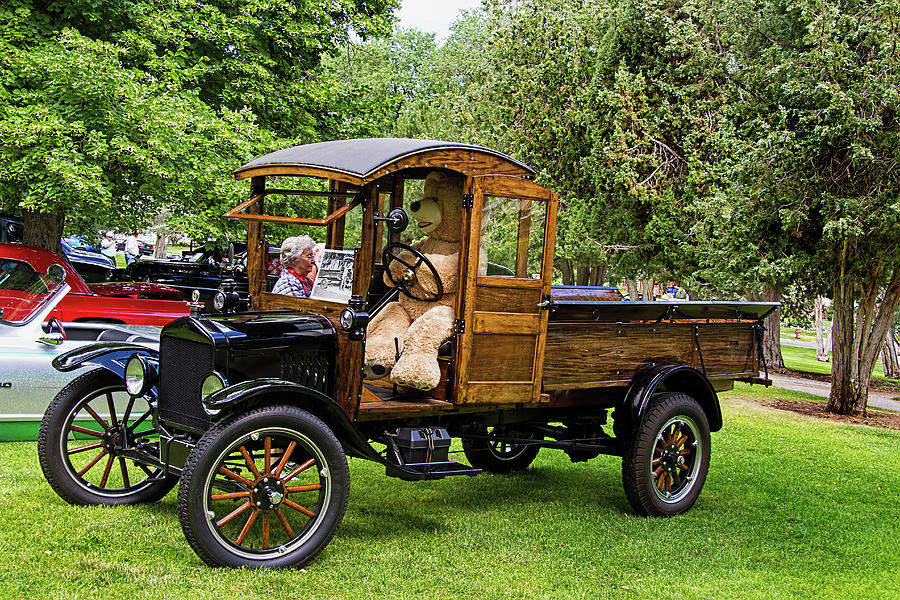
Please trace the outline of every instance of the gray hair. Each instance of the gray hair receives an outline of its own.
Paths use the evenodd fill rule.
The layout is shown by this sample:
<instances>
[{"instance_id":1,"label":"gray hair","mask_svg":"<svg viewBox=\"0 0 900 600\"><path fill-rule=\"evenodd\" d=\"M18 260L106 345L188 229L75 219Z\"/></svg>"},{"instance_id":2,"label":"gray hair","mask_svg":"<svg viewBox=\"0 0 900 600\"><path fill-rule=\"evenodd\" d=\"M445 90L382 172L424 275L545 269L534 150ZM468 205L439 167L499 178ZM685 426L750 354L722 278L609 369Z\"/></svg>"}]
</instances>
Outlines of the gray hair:
<instances>
[{"instance_id":1,"label":"gray hair","mask_svg":"<svg viewBox=\"0 0 900 600\"><path fill-rule=\"evenodd\" d=\"M316 243L310 236L304 235L293 237L289 237L284 240L281 246L280 256L282 264L288 267L292 266L295 260L299 258L304 251L315 249Z\"/></svg>"}]
</instances>

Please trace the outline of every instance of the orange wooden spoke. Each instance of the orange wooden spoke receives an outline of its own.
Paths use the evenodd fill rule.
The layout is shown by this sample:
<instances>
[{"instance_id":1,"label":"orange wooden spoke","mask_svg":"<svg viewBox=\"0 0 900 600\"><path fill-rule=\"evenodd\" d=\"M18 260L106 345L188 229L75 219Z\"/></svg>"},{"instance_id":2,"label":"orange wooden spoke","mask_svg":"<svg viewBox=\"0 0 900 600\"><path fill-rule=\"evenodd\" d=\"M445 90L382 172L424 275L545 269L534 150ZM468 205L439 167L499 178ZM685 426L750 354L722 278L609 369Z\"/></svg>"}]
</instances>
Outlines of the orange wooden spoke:
<instances>
[{"instance_id":1,"label":"orange wooden spoke","mask_svg":"<svg viewBox=\"0 0 900 600\"><path fill-rule=\"evenodd\" d=\"M297 444L296 441L291 441L280 460L273 473L276 477L283 470Z\"/></svg>"},{"instance_id":2,"label":"orange wooden spoke","mask_svg":"<svg viewBox=\"0 0 900 600\"><path fill-rule=\"evenodd\" d=\"M264 550L269 548L269 520L270 514L268 511L263 513L262 528L262 547Z\"/></svg>"},{"instance_id":3,"label":"orange wooden spoke","mask_svg":"<svg viewBox=\"0 0 900 600\"><path fill-rule=\"evenodd\" d=\"M656 457L658 458L654 458L652 462L652 465L658 465L661 461L661 457Z\"/></svg>"},{"instance_id":4,"label":"orange wooden spoke","mask_svg":"<svg viewBox=\"0 0 900 600\"><path fill-rule=\"evenodd\" d=\"M95 437L102 437L103 435L102 433L91 430L78 426L72 425L69 430L78 432Z\"/></svg>"},{"instance_id":5,"label":"orange wooden spoke","mask_svg":"<svg viewBox=\"0 0 900 600\"><path fill-rule=\"evenodd\" d=\"M686 435L682 435L674 444L675 446L679 446L683 445L686 440L687 442L688 437Z\"/></svg>"},{"instance_id":6,"label":"orange wooden spoke","mask_svg":"<svg viewBox=\"0 0 900 600\"><path fill-rule=\"evenodd\" d=\"M285 483L293 478L300 473L304 471L310 467L315 464L315 459L310 459L305 462L293 470L286 476L282 478L282 482Z\"/></svg>"},{"instance_id":7,"label":"orange wooden spoke","mask_svg":"<svg viewBox=\"0 0 900 600\"><path fill-rule=\"evenodd\" d=\"M662 491L665 485L665 483L666 473L662 473L657 480L656 486L658 490Z\"/></svg>"},{"instance_id":8,"label":"orange wooden spoke","mask_svg":"<svg viewBox=\"0 0 900 600\"><path fill-rule=\"evenodd\" d=\"M274 511L280 522L283 527L288 534L289 538L295 537L295 534L289 524L286 518L280 508L276 508Z\"/></svg>"},{"instance_id":9,"label":"orange wooden spoke","mask_svg":"<svg viewBox=\"0 0 900 600\"><path fill-rule=\"evenodd\" d=\"M664 469L661 465L654 470L654 474L655 472L659 478L663 472Z\"/></svg>"},{"instance_id":10,"label":"orange wooden spoke","mask_svg":"<svg viewBox=\"0 0 900 600\"><path fill-rule=\"evenodd\" d=\"M98 448L102 447L102 442L96 442L87 445L69 449L67 450L67 454L70 455L86 451L91 449Z\"/></svg>"},{"instance_id":11,"label":"orange wooden spoke","mask_svg":"<svg viewBox=\"0 0 900 600\"><path fill-rule=\"evenodd\" d=\"M220 473L231 479L232 479L249 487L253 487L254 483L238 474L233 472L225 467L221 466L218 471Z\"/></svg>"},{"instance_id":12,"label":"orange wooden spoke","mask_svg":"<svg viewBox=\"0 0 900 600\"><path fill-rule=\"evenodd\" d=\"M257 480L261 478L261 476L251 456L244 446L240 446L240 451L247 465L250 470L254 475Z\"/></svg>"},{"instance_id":13,"label":"orange wooden spoke","mask_svg":"<svg viewBox=\"0 0 900 600\"><path fill-rule=\"evenodd\" d=\"M216 527L221 527L225 525L245 511L253 507L252 503L248 499L248 502L240 506L236 509L227 515L222 519L216 523Z\"/></svg>"},{"instance_id":14,"label":"orange wooden spoke","mask_svg":"<svg viewBox=\"0 0 900 600\"><path fill-rule=\"evenodd\" d=\"M116 457L110 454L102 477L99 486L101 488L105 487L113 464Z\"/></svg>"},{"instance_id":15,"label":"orange wooden spoke","mask_svg":"<svg viewBox=\"0 0 900 600\"><path fill-rule=\"evenodd\" d=\"M104 448L99 454L80 470L78 471L78 475L82 475L85 473L104 457L108 454L108 451Z\"/></svg>"},{"instance_id":16,"label":"orange wooden spoke","mask_svg":"<svg viewBox=\"0 0 900 600\"><path fill-rule=\"evenodd\" d=\"M251 514L241 531L238 537L234 542L239 545L243 543L244 540L249 532L252 525L261 511L259 509L255 509Z\"/></svg>"},{"instance_id":17,"label":"orange wooden spoke","mask_svg":"<svg viewBox=\"0 0 900 600\"><path fill-rule=\"evenodd\" d=\"M689 470L689 468L688 466L684 464L680 464L679 467L680 468L684 470Z\"/></svg>"},{"instance_id":18,"label":"orange wooden spoke","mask_svg":"<svg viewBox=\"0 0 900 600\"><path fill-rule=\"evenodd\" d=\"M109 429L109 425L91 408L89 404L85 404L84 409L100 424L105 428L103 429ZM75 427L72 428L75 429Z\"/></svg>"},{"instance_id":19,"label":"orange wooden spoke","mask_svg":"<svg viewBox=\"0 0 900 600\"><path fill-rule=\"evenodd\" d=\"M312 484L310 485L305 485L289 487L286 487L285 490L290 493L302 492L318 490L321 490L322 488L321 484Z\"/></svg>"},{"instance_id":20,"label":"orange wooden spoke","mask_svg":"<svg viewBox=\"0 0 900 600\"><path fill-rule=\"evenodd\" d=\"M119 457L120 471L121 469L123 480L123 484L125 488L130 487L130 481L127 469L126 461L123 457Z\"/></svg>"},{"instance_id":21,"label":"orange wooden spoke","mask_svg":"<svg viewBox=\"0 0 900 600\"><path fill-rule=\"evenodd\" d=\"M675 485L680 485L681 483L681 481L677 471L672 474L672 477L673 475Z\"/></svg>"},{"instance_id":22,"label":"orange wooden spoke","mask_svg":"<svg viewBox=\"0 0 900 600\"><path fill-rule=\"evenodd\" d=\"M240 492L235 492L215 494L210 494L210 499L215 501L222 500L227 500L243 498L248 498L252 496L252 492L248 491L242 491Z\"/></svg>"},{"instance_id":23,"label":"orange wooden spoke","mask_svg":"<svg viewBox=\"0 0 900 600\"><path fill-rule=\"evenodd\" d=\"M298 511L311 518L315 517L315 513L304 507L286 498L282 500L284 504Z\"/></svg>"},{"instance_id":24,"label":"orange wooden spoke","mask_svg":"<svg viewBox=\"0 0 900 600\"><path fill-rule=\"evenodd\" d=\"M693 448L685 448L680 451L679 452L678 454L683 456L691 454L693 450L691 449Z\"/></svg>"},{"instance_id":25,"label":"orange wooden spoke","mask_svg":"<svg viewBox=\"0 0 900 600\"><path fill-rule=\"evenodd\" d=\"M665 486L666 491L670 491L671 490L672 480L671 474L667 474Z\"/></svg>"},{"instance_id":26,"label":"orange wooden spoke","mask_svg":"<svg viewBox=\"0 0 900 600\"><path fill-rule=\"evenodd\" d=\"M264 469L266 474L270 474L271 460L271 437L267 436L264 441Z\"/></svg>"}]
</instances>

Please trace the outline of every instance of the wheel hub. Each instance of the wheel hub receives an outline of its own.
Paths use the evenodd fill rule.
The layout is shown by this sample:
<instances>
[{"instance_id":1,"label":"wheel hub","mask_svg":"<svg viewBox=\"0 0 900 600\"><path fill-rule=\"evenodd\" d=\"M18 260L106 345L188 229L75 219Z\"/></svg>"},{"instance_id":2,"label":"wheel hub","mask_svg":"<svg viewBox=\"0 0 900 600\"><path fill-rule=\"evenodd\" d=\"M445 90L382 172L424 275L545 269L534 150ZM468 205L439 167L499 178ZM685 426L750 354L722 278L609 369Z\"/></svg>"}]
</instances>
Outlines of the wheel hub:
<instances>
[{"instance_id":1,"label":"wheel hub","mask_svg":"<svg viewBox=\"0 0 900 600\"><path fill-rule=\"evenodd\" d=\"M277 477L263 477L255 483L254 487L251 494L251 502L258 508L264 510L272 510L281 504L284 499L286 492L284 485Z\"/></svg>"}]
</instances>

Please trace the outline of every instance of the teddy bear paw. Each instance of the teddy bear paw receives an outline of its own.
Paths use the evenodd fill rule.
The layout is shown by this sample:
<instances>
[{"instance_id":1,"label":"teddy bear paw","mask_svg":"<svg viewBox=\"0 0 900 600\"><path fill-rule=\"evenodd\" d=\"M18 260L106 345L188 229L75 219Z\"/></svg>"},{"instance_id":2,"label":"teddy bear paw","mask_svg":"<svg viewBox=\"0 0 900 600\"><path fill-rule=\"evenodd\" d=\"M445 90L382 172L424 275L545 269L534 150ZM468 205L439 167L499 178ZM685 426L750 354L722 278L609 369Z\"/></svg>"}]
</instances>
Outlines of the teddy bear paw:
<instances>
[{"instance_id":1,"label":"teddy bear paw","mask_svg":"<svg viewBox=\"0 0 900 600\"><path fill-rule=\"evenodd\" d=\"M440 370L435 360L433 364L422 364L422 361L418 361L408 358L404 354L391 371L391 381L399 385L423 391L433 390L440 383Z\"/></svg>"},{"instance_id":2,"label":"teddy bear paw","mask_svg":"<svg viewBox=\"0 0 900 600\"><path fill-rule=\"evenodd\" d=\"M364 363L363 370L364 379L368 380L381 379L388 375L390 371L390 367L376 363Z\"/></svg>"}]
</instances>

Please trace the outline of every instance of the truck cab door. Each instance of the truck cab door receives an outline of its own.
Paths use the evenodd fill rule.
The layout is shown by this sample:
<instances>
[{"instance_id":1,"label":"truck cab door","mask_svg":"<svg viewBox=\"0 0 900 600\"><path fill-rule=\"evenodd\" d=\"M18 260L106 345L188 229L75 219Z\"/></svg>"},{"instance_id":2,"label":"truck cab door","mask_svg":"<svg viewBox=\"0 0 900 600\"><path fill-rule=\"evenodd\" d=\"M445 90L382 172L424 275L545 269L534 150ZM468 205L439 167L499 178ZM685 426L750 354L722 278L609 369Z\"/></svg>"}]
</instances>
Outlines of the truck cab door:
<instances>
[{"instance_id":1,"label":"truck cab door","mask_svg":"<svg viewBox=\"0 0 900 600\"><path fill-rule=\"evenodd\" d=\"M467 179L467 192L472 204L464 238L465 282L460 298L461 334L457 347L455 387L455 402L461 404L533 404L541 401L541 380L548 319L558 197L547 189L524 179L507 176L480 176Z\"/></svg>"}]
</instances>

